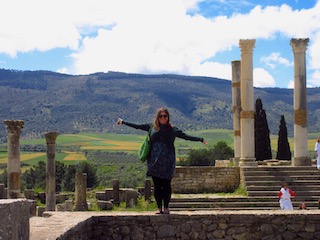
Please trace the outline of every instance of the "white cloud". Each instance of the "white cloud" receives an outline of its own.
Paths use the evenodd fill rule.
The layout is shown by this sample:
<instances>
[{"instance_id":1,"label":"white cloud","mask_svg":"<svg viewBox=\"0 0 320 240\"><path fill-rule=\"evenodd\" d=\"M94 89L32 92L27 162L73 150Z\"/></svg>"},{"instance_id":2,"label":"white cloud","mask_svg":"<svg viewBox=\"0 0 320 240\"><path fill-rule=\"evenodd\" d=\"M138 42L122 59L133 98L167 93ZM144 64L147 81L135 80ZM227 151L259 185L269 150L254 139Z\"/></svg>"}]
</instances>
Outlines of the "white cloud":
<instances>
[{"instance_id":1,"label":"white cloud","mask_svg":"<svg viewBox=\"0 0 320 240\"><path fill-rule=\"evenodd\" d=\"M310 68L313 69L320 69L320 35L320 31L318 31L314 36L311 42L310 41L310 46L309 46L307 51L309 52L310 58Z\"/></svg>"},{"instance_id":2,"label":"white cloud","mask_svg":"<svg viewBox=\"0 0 320 240\"><path fill-rule=\"evenodd\" d=\"M257 6L246 14L235 14L230 17L222 16L206 19L197 12L197 5L201 0L96 0L92 1L78 0L57 0L53 1L33 0L0 0L0 52L15 57L17 52L46 51L58 48L68 48L73 50L74 65L68 69L62 67L59 71L80 74L111 70L128 72L157 73L169 72L188 75L201 75L231 79L231 69L230 64L218 63L214 58L217 54L234 47L238 47L239 39L275 39L279 35L284 38L299 37L310 37L310 47L308 53L310 57L310 65L316 70L320 68L320 2L313 9L294 10L285 4L277 7L265 7ZM256 68L255 73L255 86L275 86L275 82L272 76L264 69ZM274 52L262 60L272 68L276 63L286 66L293 64L279 53ZM198 14L188 15L191 10Z\"/></svg>"},{"instance_id":3,"label":"white cloud","mask_svg":"<svg viewBox=\"0 0 320 240\"><path fill-rule=\"evenodd\" d=\"M262 57L261 60L263 62L268 66L273 69L278 65L280 64L286 66L286 67L293 66L293 62L290 62L288 59L281 57L281 53L273 52L268 56L266 57Z\"/></svg>"},{"instance_id":4,"label":"white cloud","mask_svg":"<svg viewBox=\"0 0 320 240\"><path fill-rule=\"evenodd\" d=\"M294 81L292 80L290 80L288 86L289 89L294 89Z\"/></svg>"},{"instance_id":5,"label":"white cloud","mask_svg":"<svg viewBox=\"0 0 320 240\"><path fill-rule=\"evenodd\" d=\"M203 76L210 76L228 80L231 80L232 78L232 73L231 64L223 64L216 62L204 62L204 63L196 65L196 67L190 71L191 76L192 75Z\"/></svg>"},{"instance_id":6,"label":"white cloud","mask_svg":"<svg viewBox=\"0 0 320 240\"><path fill-rule=\"evenodd\" d=\"M240 38L273 38L277 31L289 37L308 36L315 28L309 27L312 20L316 20L320 27L320 22L315 18L316 14L314 10L293 11L289 6L285 5L278 7L268 7L263 9L259 6L255 7L250 13L235 15L229 18L222 16L212 19L206 19L200 15L190 16L186 15L186 6L178 1L163 1L155 7L145 8L140 3L148 6L145 1L140 1L132 7L136 10L127 13L126 18L122 18L112 30L100 30L98 35L84 40L80 51L73 55L76 63L75 68L77 73L86 73L98 71L116 70L130 72L173 72L187 75L191 74L215 76L213 71L209 71L208 64L216 67L217 63L208 61L204 64L200 64L207 59L212 58L219 52L229 49L233 46L237 46ZM291 62L277 53L273 53L264 60L271 66L276 63L291 66ZM230 76L230 74L223 74L223 76ZM269 81L268 86L274 83ZM202 68L203 72L199 72Z\"/></svg>"},{"instance_id":7,"label":"white cloud","mask_svg":"<svg viewBox=\"0 0 320 240\"><path fill-rule=\"evenodd\" d=\"M271 74L262 68L255 68L253 71L253 83L254 87L273 87L276 85L275 82L275 81Z\"/></svg>"},{"instance_id":8,"label":"white cloud","mask_svg":"<svg viewBox=\"0 0 320 240\"><path fill-rule=\"evenodd\" d=\"M314 74L312 74L310 79L307 79L307 83L308 87L320 87L320 70L317 70L312 73Z\"/></svg>"},{"instance_id":9,"label":"white cloud","mask_svg":"<svg viewBox=\"0 0 320 240\"><path fill-rule=\"evenodd\" d=\"M69 74L68 69L66 68L60 68L62 69L58 69L56 72L64 74Z\"/></svg>"}]
</instances>

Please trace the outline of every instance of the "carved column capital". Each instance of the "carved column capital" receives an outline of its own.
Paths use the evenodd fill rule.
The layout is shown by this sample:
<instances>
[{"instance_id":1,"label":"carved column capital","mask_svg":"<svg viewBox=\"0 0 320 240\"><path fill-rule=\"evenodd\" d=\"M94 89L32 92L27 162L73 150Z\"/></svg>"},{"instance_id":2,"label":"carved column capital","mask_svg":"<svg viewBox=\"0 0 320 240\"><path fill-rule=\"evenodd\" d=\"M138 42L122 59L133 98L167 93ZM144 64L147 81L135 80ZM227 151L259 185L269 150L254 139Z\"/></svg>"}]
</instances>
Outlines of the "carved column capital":
<instances>
[{"instance_id":1,"label":"carved column capital","mask_svg":"<svg viewBox=\"0 0 320 240\"><path fill-rule=\"evenodd\" d=\"M297 38L292 38L290 42L290 44L292 47L294 53L305 53L306 51L309 40L309 38L301 38L295 39Z\"/></svg>"},{"instance_id":2,"label":"carved column capital","mask_svg":"<svg viewBox=\"0 0 320 240\"><path fill-rule=\"evenodd\" d=\"M20 128L21 130L24 126L24 121L22 120L4 120L4 123L6 127L8 134L9 132L12 133L20 133Z\"/></svg>"},{"instance_id":3,"label":"carved column capital","mask_svg":"<svg viewBox=\"0 0 320 240\"><path fill-rule=\"evenodd\" d=\"M46 137L47 144L55 144L56 139L59 134L58 132L48 132L46 133L45 134L45 139Z\"/></svg>"},{"instance_id":4,"label":"carved column capital","mask_svg":"<svg viewBox=\"0 0 320 240\"><path fill-rule=\"evenodd\" d=\"M253 53L253 49L255 45L255 39L240 39L239 43L239 47L240 47L242 53L246 53L251 54Z\"/></svg>"}]
</instances>

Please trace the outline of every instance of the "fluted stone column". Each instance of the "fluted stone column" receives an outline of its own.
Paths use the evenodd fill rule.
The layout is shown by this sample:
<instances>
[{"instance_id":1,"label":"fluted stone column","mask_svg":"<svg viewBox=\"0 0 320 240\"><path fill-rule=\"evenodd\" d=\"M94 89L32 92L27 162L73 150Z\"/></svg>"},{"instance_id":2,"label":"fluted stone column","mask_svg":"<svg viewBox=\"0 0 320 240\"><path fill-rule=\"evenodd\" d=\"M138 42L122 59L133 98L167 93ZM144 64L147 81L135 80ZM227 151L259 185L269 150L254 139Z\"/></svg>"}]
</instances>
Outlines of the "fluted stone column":
<instances>
[{"instance_id":1,"label":"fluted stone column","mask_svg":"<svg viewBox=\"0 0 320 240\"><path fill-rule=\"evenodd\" d=\"M4 123L7 129L8 137L7 135L8 143L8 152L7 181L7 185L8 189L7 193L8 198L20 198L20 174L21 170L20 153L20 132L24 125L24 121L20 120L4 120Z\"/></svg>"},{"instance_id":2,"label":"fluted stone column","mask_svg":"<svg viewBox=\"0 0 320 240\"><path fill-rule=\"evenodd\" d=\"M56 177L55 156L55 147L56 143L55 142L57 137L59 133L55 132L49 132L45 134L45 135L47 146L47 153L46 174L46 211L55 211L56 201L55 192L56 194Z\"/></svg>"},{"instance_id":3,"label":"fluted stone column","mask_svg":"<svg viewBox=\"0 0 320 240\"><path fill-rule=\"evenodd\" d=\"M241 167L246 166L257 166L257 163L255 161L255 152L254 129L254 103L253 80L253 60L252 56L255 43L255 39L244 40L240 39L239 45L241 50L241 71L240 69L241 82L240 86L241 92L241 107L242 109L240 114L241 134L241 154L239 166Z\"/></svg>"},{"instance_id":4,"label":"fluted stone column","mask_svg":"<svg viewBox=\"0 0 320 240\"><path fill-rule=\"evenodd\" d=\"M239 166L239 163L241 155L241 133L240 124L241 102L240 87L241 81L240 83L241 65L241 61L232 61L232 104L233 118L234 140L234 152L235 166Z\"/></svg>"},{"instance_id":5,"label":"fluted stone column","mask_svg":"<svg viewBox=\"0 0 320 240\"><path fill-rule=\"evenodd\" d=\"M78 172L77 174L76 172L75 191L75 206L74 210L77 211L84 211L88 210L88 205L86 201L86 197L87 179L87 175L86 173Z\"/></svg>"},{"instance_id":6,"label":"fluted stone column","mask_svg":"<svg viewBox=\"0 0 320 240\"><path fill-rule=\"evenodd\" d=\"M308 156L308 150L307 127L307 114L306 79L306 57L305 59L307 45L310 39L307 38L303 39L291 39L290 44L292 48L294 55L294 155L293 166L311 166L311 160Z\"/></svg>"}]
</instances>

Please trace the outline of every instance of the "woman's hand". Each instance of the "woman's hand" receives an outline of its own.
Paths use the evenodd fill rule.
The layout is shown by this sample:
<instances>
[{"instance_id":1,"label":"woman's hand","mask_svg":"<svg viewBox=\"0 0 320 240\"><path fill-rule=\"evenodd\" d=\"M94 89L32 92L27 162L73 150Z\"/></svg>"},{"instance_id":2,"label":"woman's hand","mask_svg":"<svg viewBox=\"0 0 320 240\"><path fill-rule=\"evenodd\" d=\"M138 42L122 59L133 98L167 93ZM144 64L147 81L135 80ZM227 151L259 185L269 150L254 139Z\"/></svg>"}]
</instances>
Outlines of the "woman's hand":
<instances>
[{"instance_id":1,"label":"woman's hand","mask_svg":"<svg viewBox=\"0 0 320 240\"><path fill-rule=\"evenodd\" d=\"M116 123L118 125L122 125L123 121L123 119L119 118L118 119Z\"/></svg>"},{"instance_id":2,"label":"woman's hand","mask_svg":"<svg viewBox=\"0 0 320 240\"><path fill-rule=\"evenodd\" d=\"M208 142L204 140L201 142L206 145L208 144Z\"/></svg>"}]
</instances>

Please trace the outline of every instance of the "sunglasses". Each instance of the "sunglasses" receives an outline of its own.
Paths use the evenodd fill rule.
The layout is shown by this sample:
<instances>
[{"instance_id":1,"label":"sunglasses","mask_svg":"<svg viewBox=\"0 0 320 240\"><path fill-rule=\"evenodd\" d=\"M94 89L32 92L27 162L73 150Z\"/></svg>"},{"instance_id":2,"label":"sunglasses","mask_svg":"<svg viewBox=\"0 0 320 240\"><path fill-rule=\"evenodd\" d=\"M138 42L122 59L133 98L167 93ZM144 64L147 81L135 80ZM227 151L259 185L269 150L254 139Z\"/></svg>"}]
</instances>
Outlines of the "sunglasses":
<instances>
[{"instance_id":1,"label":"sunglasses","mask_svg":"<svg viewBox=\"0 0 320 240\"><path fill-rule=\"evenodd\" d=\"M159 115L159 118L167 118L169 116L167 115Z\"/></svg>"}]
</instances>

